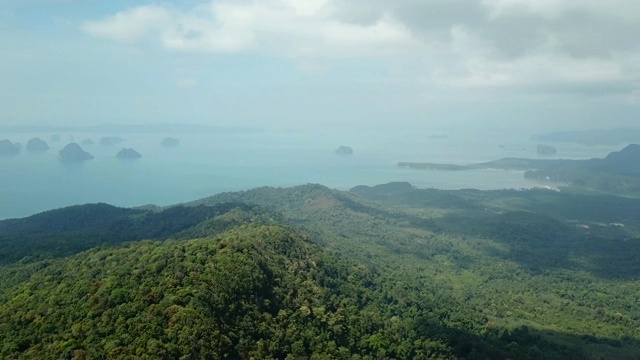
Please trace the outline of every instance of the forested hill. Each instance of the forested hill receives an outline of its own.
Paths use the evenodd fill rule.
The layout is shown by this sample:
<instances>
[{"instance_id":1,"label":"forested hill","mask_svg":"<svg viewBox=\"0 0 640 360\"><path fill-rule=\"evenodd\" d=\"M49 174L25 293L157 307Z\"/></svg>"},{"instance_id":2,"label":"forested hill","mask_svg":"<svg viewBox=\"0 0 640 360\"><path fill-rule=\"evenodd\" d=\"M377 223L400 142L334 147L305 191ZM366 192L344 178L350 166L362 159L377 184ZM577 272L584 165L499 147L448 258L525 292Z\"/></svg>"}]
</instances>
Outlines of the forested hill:
<instances>
[{"instance_id":1,"label":"forested hill","mask_svg":"<svg viewBox=\"0 0 640 360\"><path fill-rule=\"evenodd\" d=\"M545 340L526 329L507 331L485 327L486 318L468 311L446 294L430 293L417 296L392 292L395 283L387 283L373 266L327 252L301 233L274 223L268 214L251 213L235 208L197 225L185 233L209 234L205 238L131 242L117 246L102 246L70 256L0 266L3 281L0 285L0 356L9 359L55 358L98 359L141 357L158 359L191 358L375 358L459 358L471 354L488 358L502 358L516 354L547 355L560 358L570 356L579 350ZM520 344L505 346L517 340Z\"/></svg>"},{"instance_id":2,"label":"forested hill","mask_svg":"<svg viewBox=\"0 0 640 360\"><path fill-rule=\"evenodd\" d=\"M165 239L177 236L182 232L192 228L208 219L232 209L240 209L255 213L256 207L237 203L222 203L215 206L182 207L177 206L161 211L155 211L119 208L106 204L86 204L48 211L25 218L0 221L0 265L14 262L27 257L32 260L42 258L64 256L92 248L102 244L117 244L128 241L135 241L145 239ZM259 216L267 216L262 210Z\"/></svg>"},{"instance_id":3,"label":"forested hill","mask_svg":"<svg viewBox=\"0 0 640 360\"><path fill-rule=\"evenodd\" d=\"M312 353L333 358L373 351L367 341L370 331L383 328L385 324L369 309L367 289L372 285L370 272L366 267L340 262L306 240L304 236L277 225L247 224L204 239L160 242L144 241L116 247L94 249L68 258L36 263L8 271L31 271L30 277L17 287L3 288L0 294L0 332L3 336L0 354L3 358L120 358L141 357L159 359L196 358L284 358L289 354L306 357Z\"/></svg>"},{"instance_id":4,"label":"forested hill","mask_svg":"<svg viewBox=\"0 0 640 360\"><path fill-rule=\"evenodd\" d=\"M333 216L337 212L342 212L346 210L371 214L386 214L386 210L379 205L364 198L356 197L350 193L331 189L320 184L308 184L286 188L264 187L243 191L218 194L207 198L184 204L186 206L213 205L230 202L239 202L253 204L276 211L291 219L316 221L326 215Z\"/></svg>"},{"instance_id":5,"label":"forested hill","mask_svg":"<svg viewBox=\"0 0 640 360\"><path fill-rule=\"evenodd\" d=\"M393 183L373 187L359 186L346 193L313 184L287 188L262 188L218 195L187 204L160 209L121 209L100 203L60 209L26 218L0 222L0 358L66 358L89 359L128 358L337 358L564 359L636 358L640 356L640 293L637 288L640 266L636 260L640 247L640 201L609 196L570 194L544 190L498 191L416 189L408 183Z\"/></svg>"}]
</instances>

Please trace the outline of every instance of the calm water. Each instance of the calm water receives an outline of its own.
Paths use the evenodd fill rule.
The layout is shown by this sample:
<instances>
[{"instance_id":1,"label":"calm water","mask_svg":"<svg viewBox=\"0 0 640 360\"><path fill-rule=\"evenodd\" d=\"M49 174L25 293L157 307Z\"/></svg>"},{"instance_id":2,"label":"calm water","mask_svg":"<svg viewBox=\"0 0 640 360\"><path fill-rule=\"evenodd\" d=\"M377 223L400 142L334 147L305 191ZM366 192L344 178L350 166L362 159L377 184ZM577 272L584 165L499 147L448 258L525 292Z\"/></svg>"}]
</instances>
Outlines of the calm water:
<instances>
[{"instance_id":1,"label":"calm water","mask_svg":"<svg viewBox=\"0 0 640 360\"><path fill-rule=\"evenodd\" d=\"M46 210L81 203L104 202L120 206L134 206L146 204L165 205L198 199L221 192L243 190L261 186L290 186L308 183L318 183L344 191L356 185L372 185L395 181L407 181L421 188L432 187L446 189L474 188L483 189L526 188L542 185L524 178L522 172L491 170L456 172L405 169L395 166L400 161L442 162L462 164L493 160L508 156L536 158L535 144L526 137L495 133L475 134L436 139L416 134L344 135L312 134L283 132L239 135L193 134L172 134L181 140L179 148L165 149L159 143L166 134L117 134L126 140L110 148L97 143L100 137L114 134L62 134L60 142L52 142L50 134L1 134L0 139L6 138L25 144L30 137L39 136L52 148L45 153L35 154L24 152L14 157L0 157L0 219L25 216ZM64 164L57 160L57 152L72 139L78 142L85 138L92 138L97 144L82 147L96 157L92 160L77 164ZM622 147L591 147L569 144L556 144L558 158L578 159L603 156ZM142 153L143 158L134 160L117 160L114 155L123 147L131 147ZM356 152L351 156L338 156L333 151L340 145L350 145Z\"/></svg>"}]
</instances>

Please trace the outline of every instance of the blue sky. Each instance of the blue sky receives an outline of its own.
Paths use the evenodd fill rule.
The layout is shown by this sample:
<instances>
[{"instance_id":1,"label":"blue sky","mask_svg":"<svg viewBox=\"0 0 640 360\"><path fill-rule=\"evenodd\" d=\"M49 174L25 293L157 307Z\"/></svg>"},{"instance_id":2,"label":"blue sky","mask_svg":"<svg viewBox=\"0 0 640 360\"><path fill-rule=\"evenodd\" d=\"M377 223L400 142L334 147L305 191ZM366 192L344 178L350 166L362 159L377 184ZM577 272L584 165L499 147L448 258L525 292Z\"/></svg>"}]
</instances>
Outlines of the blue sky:
<instances>
[{"instance_id":1,"label":"blue sky","mask_svg":"<svg viewBox=\"0 0 640 360\"><path fill-rule=\"evenodd\" d=\"M637 125L640 106L640 44L635 34L640 33L640 3L636 0L481 0L358 0L346 1L312 0L119 1L65 0L0 0L0 124L71 124L180 122L216 125L288 129L404 129L411 131L434 129L517 128L533 132Z\"/></svg>"}]
</instances>

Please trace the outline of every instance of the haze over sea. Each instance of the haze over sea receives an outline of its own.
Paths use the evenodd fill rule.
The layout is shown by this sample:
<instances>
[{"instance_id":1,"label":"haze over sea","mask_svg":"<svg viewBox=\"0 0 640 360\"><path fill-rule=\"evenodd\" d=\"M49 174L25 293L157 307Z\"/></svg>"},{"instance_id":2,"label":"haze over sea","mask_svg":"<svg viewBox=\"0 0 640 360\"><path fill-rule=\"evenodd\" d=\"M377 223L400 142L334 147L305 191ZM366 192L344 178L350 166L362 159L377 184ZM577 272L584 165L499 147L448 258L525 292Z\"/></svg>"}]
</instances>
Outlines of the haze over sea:
<instances>
[{"instance_id":1,"label":"haze over sea","mask_svg":"<svg viewBox=\"0 0 640 360\"><path fill-rule=\"evenodd\" d=\"M240 134L193 133L175 134L143 133L127 134L61 133L61 142L51 142L51 133L27 134L4 134L0 137L24 144L19 156L0 157L0 219L28 216L38 212L76 204L102 202L127 207L149 204L166 205L189 201L222 192L243 190L263 186L285 187L309 183L318 183L344 191L358 185L373 185L395 181L407 181L420 188L460 189L465 188L489 189L526 188L547 185L524 178L521 171L484 170L458 171L417 170L401 168L396 165L399 161L434 162L461 164L488 161L506 157L538 158L535 142L526 134L496 132L457 134L442 132L404 134L387 132L354 134L314 133L295 131L266 131ZM619 150L622 146L588 146L573 144L553 144L559 151L553 158L581 159L606 156L609 152ZM96 144L81 146L96 158L77 164L62 163L57 159L58 151L73 139L78 143L90 137ZM26 153L24 145L33 136L39 136L49 144L50 150L44 153ZM143 155L141 159L117 160L115 154L123 147L135 149ZM103 146L97 143L103 136L119 136L125 140L113 146ZM166 135L179 138L181 145L175 148L162 148L161 141ZM354 148L352 156L337 156L334 151L340 144Z\"/></svg>"}]
</instances>

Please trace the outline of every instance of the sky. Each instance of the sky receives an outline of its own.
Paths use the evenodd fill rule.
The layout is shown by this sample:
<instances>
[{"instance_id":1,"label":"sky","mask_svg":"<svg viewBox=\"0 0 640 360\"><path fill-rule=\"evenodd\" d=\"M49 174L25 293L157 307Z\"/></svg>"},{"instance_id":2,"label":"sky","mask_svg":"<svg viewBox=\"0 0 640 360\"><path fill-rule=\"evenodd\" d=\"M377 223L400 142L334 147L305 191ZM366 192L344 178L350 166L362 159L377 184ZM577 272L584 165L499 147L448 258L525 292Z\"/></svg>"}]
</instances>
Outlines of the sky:
<instances>
[{"instance_id":1,"label":"sky","mask_svg":"<svg viewBox=\"0 0 640 360\"><path fill-rule=\"evenodd\" d=\"M108 122L128 124L181 123L273 129L399 130L413 131L491 128L537 132L637 126L640 103L640 0L225 0L203 1L0 0L0 125L32 124L89 125Z\"/></svg>"}]
</instances>

